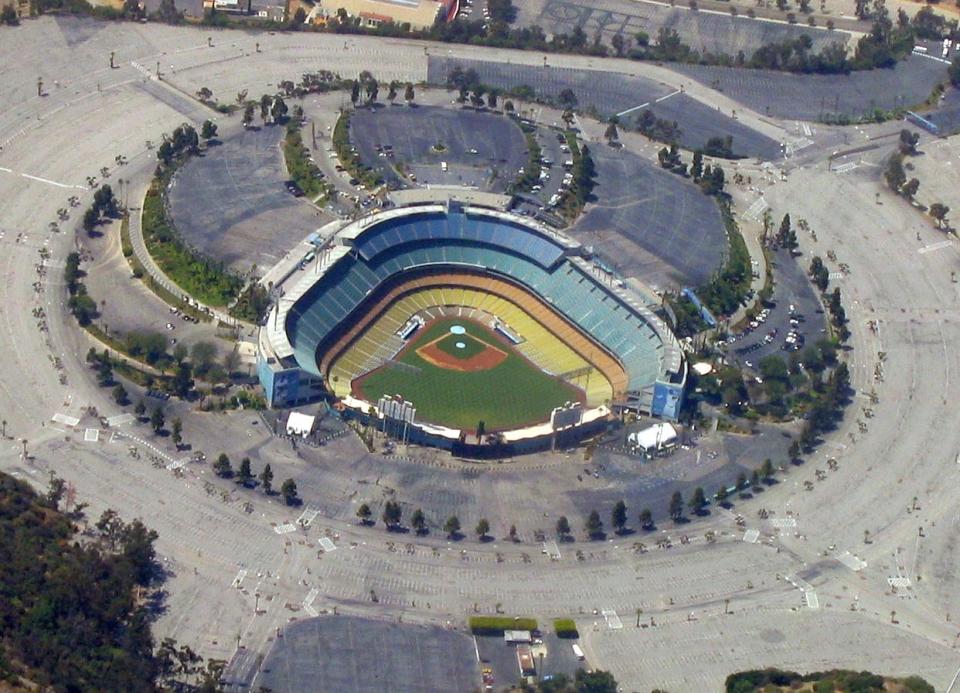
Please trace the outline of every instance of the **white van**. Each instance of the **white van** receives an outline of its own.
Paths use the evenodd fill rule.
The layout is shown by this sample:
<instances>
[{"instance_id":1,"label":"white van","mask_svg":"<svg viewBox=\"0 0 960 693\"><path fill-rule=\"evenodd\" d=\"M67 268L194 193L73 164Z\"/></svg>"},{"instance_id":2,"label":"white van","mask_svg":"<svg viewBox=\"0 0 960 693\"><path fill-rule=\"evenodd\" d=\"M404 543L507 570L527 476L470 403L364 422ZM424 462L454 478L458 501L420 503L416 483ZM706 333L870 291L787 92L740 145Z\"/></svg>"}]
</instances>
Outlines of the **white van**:
<instances>
[{"instance_id":1,"label":"white van","mask_svg":"<svg viewBox=\"0 0 960 693\"><path fill-rule=\"evenodd\" d=\"M574 654L578 661L584 661L585 657L582 650L578 644L573 644L572 647Z\"/></svg>"},{"instance_id":2,"label":"white van","mask_svg":"<svg viewBox=\"0 0 960 693\"><path fill-rule=\"evenodd\" d=\"M447 162L443 161L442 163L441 161L441 169L444 174L448 171L448 166Z\"/></svg>"}]
</instances>

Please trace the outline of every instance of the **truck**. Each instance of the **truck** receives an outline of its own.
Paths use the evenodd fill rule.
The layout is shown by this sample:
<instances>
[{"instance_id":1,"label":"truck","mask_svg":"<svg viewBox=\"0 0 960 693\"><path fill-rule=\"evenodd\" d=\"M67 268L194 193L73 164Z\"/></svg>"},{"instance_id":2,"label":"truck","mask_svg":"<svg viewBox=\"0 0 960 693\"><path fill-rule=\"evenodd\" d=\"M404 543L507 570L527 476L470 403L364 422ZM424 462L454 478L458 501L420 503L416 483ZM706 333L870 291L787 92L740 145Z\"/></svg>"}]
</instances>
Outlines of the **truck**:
<instances>
[{"instance_id":1,"label":"truck","mask_svg":"<svg viewBox=\"0 0 960 693\"><path fill-rule=\"evenodd\" d=\"M530 646L522 645L517 647L517 658L520 671L522 677L536 676L536 670Z\"/></svg>"}]
</instances>

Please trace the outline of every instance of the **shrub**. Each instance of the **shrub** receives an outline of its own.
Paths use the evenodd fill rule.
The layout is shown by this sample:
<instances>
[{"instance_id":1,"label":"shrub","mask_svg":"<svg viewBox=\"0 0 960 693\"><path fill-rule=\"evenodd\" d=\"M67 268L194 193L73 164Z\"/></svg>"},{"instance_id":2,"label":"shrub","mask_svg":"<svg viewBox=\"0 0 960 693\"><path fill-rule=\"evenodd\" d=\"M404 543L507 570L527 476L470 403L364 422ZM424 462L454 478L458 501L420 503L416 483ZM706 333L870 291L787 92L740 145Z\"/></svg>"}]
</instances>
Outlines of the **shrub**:
<instances>
[{"instance_id":1,"label":"shrub","mask_svg":"<svg viewBox=\"0 0 960 693\"><path fill-rule=\"evenodd\" d=\"M579 637L579 633L573 619L556 619L553 624L556 635L560 638L569 638L571 639Z\"/></svg>"},{"instance_id":2,"label":"shrub","mask_svg":"<svg viewBox=\"0 0 960 693\"><path fill-rule=\"evenodd\" d=\"M477 616L469 618L469 624L471 631L474 635L501 635L507 630L536 630L538 625L536 619L530 618L517 618L505 616Z\"/></svg>"}]
</instances>

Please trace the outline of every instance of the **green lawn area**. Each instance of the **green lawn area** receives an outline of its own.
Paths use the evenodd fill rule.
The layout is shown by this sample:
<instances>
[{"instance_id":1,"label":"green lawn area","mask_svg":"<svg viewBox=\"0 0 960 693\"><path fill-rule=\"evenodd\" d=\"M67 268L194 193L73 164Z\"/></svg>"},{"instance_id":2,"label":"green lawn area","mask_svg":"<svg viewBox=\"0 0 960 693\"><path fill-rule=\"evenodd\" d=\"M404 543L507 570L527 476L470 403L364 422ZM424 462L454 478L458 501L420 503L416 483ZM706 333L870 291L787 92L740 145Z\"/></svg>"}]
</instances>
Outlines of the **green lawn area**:
<instances>
[{"instance_id":1,"label":"green lawn area","mask_svg":"<svg viewBox=\"0 0 960 693\"><path fill-rule=\"evenodd\" d=\"M422 331L400 355L397 361L417 368L416 372L389 366L381 367L355 382L365 400L375 402L384 394L400 394L417 406L417 420L473 431L482 419L487 431L510 429L548 419L551 408L582 398L582 391L541 371L484 327L472 322L455 319L446 319L435 322ZM416 352L417 348L447 333L452 325L460 325L467 329L466 335L450 335L436 345L444 350L460 341L479 352L483 347L476 340L463 338L470 335L493 345L507 353L507 358L494 368L471 372L460 372L436 367L422 359ZM466 349L455 349L460 357Z\"/></svg>"}]
</instances>

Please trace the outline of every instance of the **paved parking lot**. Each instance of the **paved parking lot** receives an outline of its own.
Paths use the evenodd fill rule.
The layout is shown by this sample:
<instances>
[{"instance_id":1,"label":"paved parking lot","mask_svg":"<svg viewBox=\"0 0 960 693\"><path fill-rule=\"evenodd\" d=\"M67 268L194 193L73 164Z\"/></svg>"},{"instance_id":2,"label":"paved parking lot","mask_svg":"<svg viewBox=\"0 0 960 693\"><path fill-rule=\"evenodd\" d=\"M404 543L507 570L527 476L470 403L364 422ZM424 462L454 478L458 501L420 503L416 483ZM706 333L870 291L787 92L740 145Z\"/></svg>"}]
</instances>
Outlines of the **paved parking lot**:
<instances>
[{"instance_id":1,"label":"paved parking lot","mask_svg":"<svg viewBox=\"0 0 960 693\"><path fill-rule=\"evenodd\" d=\"M665 84L643 77L592 70L511 64L430 56L428 78L432 84L445 85L450 71L455 67L474 70L483 84L503 89L526 86L533 89L538 98L555 101L564 89L572 90L577 99L577 107L581 112L594 110L604 119L619 114L626 127L635 127L636 118L645 110L652 110L659 118L677 122L680 132L679 143L690 150L702 147L710 137L731 135L734 139L734 150L738 155L773 159L780 154L779 143L732 118L730 114L711 108Z\"/></svg>"},{"instance_id":2,"label":"paved parking lot","mask_svg":"<svg viewBox=\"0 0 960 693\"><path fill-rule=\"evenodd\" d=\"M471 638L465 634L436 627L405 625L378 620L349 617L325 616L301 622L287 628L262 665L262 671L250 685L278 692L336 691L346 693L435 693L473 690L479 683L480 675ZM234 686L243 685L238 681L231 681Z\"/></svg>"},{"instance_id":3,"label":"paved parking lot","mask_svg":"<svg viewBox=\"0 0 960 693\"><path fill-rule=\"evenodd\" d=\"M803 262L810 262L805 256L793 257L788 250L780 250L771 254L775 285L767 315L746 325L744 330L736 333L736 341L726 346L727 353L737 362L754 369L760 361L768 355L779 354L786 360L790 354L827 337L826 330L826 317L815 289L807 277ZM785 340L791 333L798 338L790 344Z\"/></svg>"},{"instance_id":4,"label":"paved parking lot","mask_svg":"<svg viewBox=\"0 0 960 693\"><path fill-rule=\"evenodd\" d=\"M934 86L945 78L946 65L928 58L912 56L890 69L858 71L845 75L803 75L763 70L743 70L718 66L674 65L673 69L725 94L759 113L777 117L813 121L837 114L858 117L875 109L910 108L926 100Z\"/></svg>"},{"instance_id":5,"label":"paved parking lot","mask_svg":"<svg viewBox=\"0 0 960 693\"><path fill-rule=\"evenodd\" d=\"M290 248L331 219L302 199L294 198L282 185L288 178L285 172L280 147L284 130L282 126L265 126L242 129L236 121L221 125L223 143L207 149L202 157L195 157L179 170L171 184L169 196L170 208L178 230L185 240L209 257L219 259L236 271L245 272L255 265L263 271L275 264Z\"/></svg>"},{"instance_id":6,"label":"paved parking lot","mask_svg":"<svg viewBox=\"0 0 960 693\"><path fill-rule=\"evenodd\" d=\"M416 174L416 185L460 185L502 191L515 179L518 171L527 161L526 146L522 131L513 120L501 114L459 107L417 106L412 108L399 106L356 110L350 119L351 139L365 163L380 170L388 179L405 186L414 185L410 179L402 180L395 174L393 166L401 166ZM383 150L384 146L391 147L393 157ZM447 171L442 170L442 162L447 163ZM442 151L434 151L437 145L442 145Z\"/></svg>"},{"instance_id":7,"label":"paved parking lot","mask_svg":"<svg viewBox=\"0 0 960 693\"><path fill-rule=\"evenodd\" d=\"M832 42L847 42L849 34L777 22L753 20L744 16L734 17L716 12L694 12L683 6L668 6L655 3L640 3L627 0L602 0L591 2L564 0L533 0L519 4L519 23L540 25L547 33L569 33L578 25L591 38L599 31L608 45L611 36L618 33L632 37L639 31L645 32L653 39L661 27L676 30L684 43L701 52L722 53L733 55L742 50L748 55L763 45L805 35L810 37L815 51Z\"/></svg>"},{"instance_id":8,"label":"paved parking lot","mask_svg":"<svg viewBox=\"0 0 960 693\"><path fill-rule=\"evenodd\" d=\"M782 150L779 142L751 128L727 114L709 107L685 94L676 94L668 98L651 104L647 108L635 110L623 117L624 128L635 128L643 110L649 110L659 119L678 124L680 131L677 143L687 149L692 150L704 147L708 140L715 137L724 138L728 136L732 137L732 149L735 156L757 158L764 160L774 160L780 157Z\"/></svg>"},{"instance_id":9,"label":"paved parking lot","mask_svg":"<svg viewBox=\"0 0 960 693\"><path fill-rule=\"evenodd\" d=\"M625 275L637 277L658 289L700 285L707 280L721 263L726 247L725 231L716 203L690 181L664 170L628 151L597 144L590 149L597 171L595 192L598 199L571 229L573 235L585 245L595 245L606 260Z\"/></svg>"}]
</instances>

